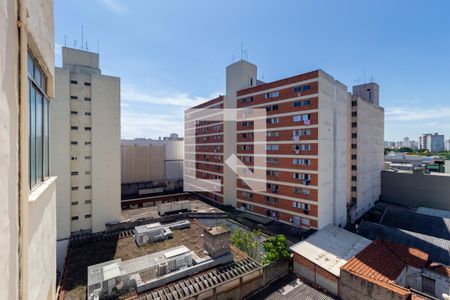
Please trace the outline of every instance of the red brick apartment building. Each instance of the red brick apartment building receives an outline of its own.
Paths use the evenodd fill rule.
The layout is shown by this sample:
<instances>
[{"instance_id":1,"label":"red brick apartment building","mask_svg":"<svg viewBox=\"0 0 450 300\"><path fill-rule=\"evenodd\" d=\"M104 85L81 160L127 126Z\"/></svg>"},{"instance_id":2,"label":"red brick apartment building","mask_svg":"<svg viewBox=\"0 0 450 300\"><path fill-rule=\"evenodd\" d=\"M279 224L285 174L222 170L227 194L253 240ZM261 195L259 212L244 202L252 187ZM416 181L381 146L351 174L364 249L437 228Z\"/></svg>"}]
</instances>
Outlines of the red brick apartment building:
<instances>
[{"instance_id":1,"label":"red brick apartment building","mask_svg":"<svg viewBox=\"0 0 450 300\"><path fill-rule=\"evenodd\" d=\"M220 180L220 191L212 192L200 192L206 197L221 204L230 205L253 214L274 219L297 227L319 229L329 224L344 225L347 221L347 210L358 201L355 194L357 177L352 177L352 171L356 171L356 156L352 156L351 149L358 150L353 145L352 124L354 120L352 112L352 95L347 91L347 87L323 71L318 70L267 83L256 80L256 66L246 61L241 60L227 67L226 78L226 95L206 102L193 108L213 108L266 109L266 129L256 128L252 120L236 121L203 121L197 120L186 126L185 139L186 154L195 152L195 159L185 158L185 174L199 178ZM254 191L247 185L248 181L261 180L250 174L237 176L225 162L232 153L251 170L261 168L266 170L265 190ZM261 140L254 138L263 134L265 141L265 154L255 154L255 148ZM254 160L257 155L264 155L266 166L255 165ZM383 139L374 141L377 153L383 151ZM368 167L377 168L372 173L382 172L382 156L376 157L381 159L381 164ZM196 112L186 111L186 115L189 119ZM367 182L369 186L379 186L379 182ZM377 103L372 100L371 106L378 107ZM370 135L370 128L365 128L365 133ZM362 195L359 203L363 203L365 195ZM376 118L385 117L378 114ZM380 175L374 180L379 181ZM185 187L191 184L185 182Z\"/></svg>"}]
</instances>

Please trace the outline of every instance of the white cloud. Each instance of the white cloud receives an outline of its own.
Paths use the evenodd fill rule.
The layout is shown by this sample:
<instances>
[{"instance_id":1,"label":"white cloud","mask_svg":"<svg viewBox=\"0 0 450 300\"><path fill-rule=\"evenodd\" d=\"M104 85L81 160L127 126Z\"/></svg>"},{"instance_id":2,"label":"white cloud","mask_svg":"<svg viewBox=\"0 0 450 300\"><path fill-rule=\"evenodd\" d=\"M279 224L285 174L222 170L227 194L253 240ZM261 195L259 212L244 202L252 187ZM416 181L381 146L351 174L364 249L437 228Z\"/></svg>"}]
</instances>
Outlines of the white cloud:
<instances>
[{"instance_id":1,"label":"white cloud","mask_svg":"<svg viewBox=\"0 0 450 300\"><path fill-rule=\"evenodd\" d=\"M192 96L187 93L154 92L150 92L136 88L135 86L128 84L123 84L121 93L122 101L139 102L147 103L149 104L168 105L184 107L186 108L194 106L206 101L210 100L220 95L220 93L214 93L206 97Z\"/></svg>"},{"instance_id":2,"label":"white cloud","mask_svg":"<svg viewBox=\"0 0 450 300\"><path fill-rule=\"evenodd\" d=\"M386 120L389 121L424 121L431 120L436 122L440 119L444 119L448 124L450 117L450 107L434 107L430 108L414 107L395 107L387 108L385 112Z\"/></svg>"},{"instance_id":3,"label":"white cloud","mask_svg":"<svg viewBox=\"0 0 450 300\"><path fill-rule=\"evenodd\" d=\"M116 13L124 13L128 10L127 9L122 3L124 1L118 0L99 0L105 7L112 11Z\"/></svg>"},{"instance_id":4,"label":"white cloud","mask_svg":"<svg viewBox=\"0 0 450 300\"><path fill-rule=\"evenodd\" d=\"M138 112L133 112L126 110L122 110L121 118L122 126L122 139L147 138L157 138L160 136L167 136L173 132L180 134L180 136L184 136L184 131L183 114L157 114Z\"/></svg>"}]
</instances>

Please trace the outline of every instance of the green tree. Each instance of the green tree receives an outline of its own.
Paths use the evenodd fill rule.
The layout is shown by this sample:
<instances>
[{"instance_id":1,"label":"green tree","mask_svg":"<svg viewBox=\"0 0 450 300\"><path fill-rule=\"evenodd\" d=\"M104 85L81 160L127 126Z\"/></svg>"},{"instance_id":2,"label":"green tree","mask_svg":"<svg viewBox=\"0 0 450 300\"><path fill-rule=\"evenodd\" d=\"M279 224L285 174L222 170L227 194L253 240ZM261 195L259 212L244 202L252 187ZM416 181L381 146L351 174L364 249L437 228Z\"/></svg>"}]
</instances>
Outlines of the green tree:
<instances>
[{"instance_id":1,"label":"green tree","mask_svg":"<svg viewBox=\"0 0 450 300\"><path fill-rule=\"evenodd\" d=\"M266 255L264 259L264 263L268 263L276 261L283 258L288 258L289 256L286 240L285 236L281 234L278 235L270 237L266 240L264 244L264 248L266 252Z\"/></svg>"},{"instance_id":2,"label":"green tree","mask_svg":"<svg viewBox=\"0 0 450 300\"><path fill-rule=\"evenodd\" d=\"M254 259L258 259L258 251L260 232L256 230L252 231L253 232L246 231L240 228L236 228L233 232L231 239L232 244L252 258Z\"/></svg>"}]
</instances>

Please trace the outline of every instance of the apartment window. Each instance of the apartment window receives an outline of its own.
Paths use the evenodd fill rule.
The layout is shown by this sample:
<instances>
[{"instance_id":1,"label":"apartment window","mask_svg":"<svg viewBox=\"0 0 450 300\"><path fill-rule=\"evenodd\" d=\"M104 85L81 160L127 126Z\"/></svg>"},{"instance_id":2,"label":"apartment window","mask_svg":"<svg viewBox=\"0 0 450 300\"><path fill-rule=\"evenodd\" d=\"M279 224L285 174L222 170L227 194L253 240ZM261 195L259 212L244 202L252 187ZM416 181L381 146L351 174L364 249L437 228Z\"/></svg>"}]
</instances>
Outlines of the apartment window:
<instances>
[{"instance_id":1,"label":"apartment window","mask_svg":"<svg viewBox=\"0 0 450 300\"><path fill-rule=\"evenodd\" d=\"M357 144L352 144L351 147L353 149L357 149Z\"/></svg>"},{"instance_id":2,"label":"apartment window","mask_svg":"<svg viewBox=\"0 0 450 300\"><path fill-rule=\"evenodd\" d=\"M352 113L352 117L356 117L357 116L357 112L355 111L353 112Z\"/></svg>"},{"instance_id":3,"label":"apartment window","mask_svg":"<svg viewBox=\"0 0 450 300\"><path fill-rule=\"evenodd\" d=\"M46 94L46 89L47 79L45 75L30 52L28 52L28 69L29 115L29 181L30 189L39 183L45 180L45 178L49 176L49 100Z\"/></svg>"},{"instance_id":4,"label":"apartment window","mask_svg":"<svg viewBox=\"0 0 450 300\"><path fill-rule=\"evenodd\" d=\"M89 185L87 186L85 186L85 190L90 190L91 188L91 186Z\"/></svg>"},{"instance_id":5,"label":"apartment window","mask_svg":"<svg viewBox=\"0 0 450 300\"><path fill-rule=\"evenodd\" d=\"M85 219L87 219L91 218L91 214L86 214L85 217Z\"/></svg>"},{"instance_id":6,"label":"apartment window","mask_svg":"<svg viewBox=\"0 0 450 300\"><path fill-rule=\"evenodd\" d=\"M293 150L296 151L311 151L311 146L312 148L311 144L294 144L293 146Z\"/></svg>"},{"instance_id":7,"label":"apartment window","mask_svg":"<svg viewBox=\"0 0 450 300\"><path fill-rule=\"evenodd\" d=\"M76 111L71 111L71 115L76 115L79 113Z\"/></svg>"},{"instance_id":8,"label":"apartment window","mask_svg":"<svg viewBox=\"0 0 450 300\"><path fill-rule=\"evenodd\" d=\"M91 204L92 202L92 200L85 200L84 203L87 204Z\"/></svg>"},{"instance_id":9,"label":"apartment window","mask_svg":"<svg viewBox=\"0 0 450 300\"><path fill-rule=\"evenodd\" d=\"M352 101L352 107L356 107L357 105L357 101L355 100L356 101Z\"/></svg>"},{"instance_id":10,"label":"apartment window","mask_svg":"<svg viewBox=\"0 0 450 300\"><path fill-rule=\"evenodd\" d=\"M266 163L278 164L279 163L279 159L275 157L266 157Z\"/></svg>"},{"instance_id":11,"label":"apartment window","mask_svg":"<svg viewBox=\"0 0 450 300\"><path fill-rule=\"evenodd\" d=\"M89 141L87 141L86 140L85 145L91 145L91 142Z\"/></svg>"},{"instance_id":12,"label":"apartment window","mask_svg":"<svg viewBox=\"0 0 450 300\"><path fill-rule=\"evenodd\" d=\"M75 201L71 202L71 205L73 206L78 205L78 201Z\"/></svg>"},{"instance_id":13,"label":"apartment window","mask_svg":"<svg viewBox=\"0 0 450 300\"><path fill-rule=\"evenodd\" d=\"M247 98L242 98L241 101L241 103L249 103L253 102L253 97L245 97Z\"/></svg>"},{"instance_id":14,"label":"apartment window","mask_svg":"<svg viewBox=\"0 0 450 300\"><path fill-rule=\"evenodd\" d=\"M85 171L85 175L90 175L91 173L91 171Z\"/></svg>"},{"instance_id":15,"label":"apartment window","mask_svg":"<svg viewBox=\"0 0 450 300\"><path fill-rule=\"evenodd\" d=\"M91 86L91 83L89 82L84 82L84 85L87 86Z\"/></svg>"},{"instance_id":16,"label":"apartment window","mask_svg":"<svg viewBox=\"0 0 450 300\"><path fill-rule=\"evenodd\" d=\"M77 157L73 156L72 155L71 160L77 160Z\"/></svg>"},{"instance_id":17,"label":"apartment window","mask_svg":"<svg viewBox=\"0 0 450 300\"><path fill-rule=\"evenodd\" d=\"M274 104L276 105L272 105L266 106L266 111L273 111L278 110L278 104Z\"/></svg>"},{"instance_id":18,"label":"apartment window","mask_svg":"<svg viewBox=\"0 0 450 300\"><path fill-rule=\"evenodd\" d=\"M241 192L242 197L246 199L248 199L253 198L253 194L249 192Z\"/></svg>"},{"instance_id":19,"label":"apartment window","mask_svg":"<svg viewBox=\"0 0 450 300\"><path fill-rule=\"evenodd\" d=\"M277 137L279 136L279 132L277 131L267 131L266 134L267 137Z\"/></svg>"},{"instance_id":20,"label":"apartment window","mask_svg":"<svg viewBox=\"0 0 450 300\"><path fill-rule=\"evenodd\" d=\"M75 176L79 174L79 172L78 171L74 171L70 173L72 174L71 175Z\"/></svg>"},{"instance_id":21,"label":"apartment window","mask_svg":"<svg viewBox=\"0 0 450 300\"><path fill-rule=\"evenodd\" d=\"M70 80L70 83L73 84L78 84L78 81L74 80Z\"/></svg>"},{"instance_id":22,"label":"apartment window","mask_svg":"<svg viewBox=\"0 0 450 300\"><path fill-rule=\"evenodd\" d=\"M242 145L242 150L247 151L248 150L252 150L252 146L250 145Z\"/></svg>"},{"instance_id":23,"label":"apartment window","mask_svg":"<svg viewBox=\"0 0 450 300\"><path fill-rule=\"evenodd\" d=\"M245 126L244 127L248 126L252 126L253 125L253 121L243 121L242 123L241 121L241 126Z\"/></svg>"},{"instance_id":24,"label":"apartment window","mask_svg":"<svg viewBox=\"0 0 450 300\"><path fill-rule=\"evenodd\" d=\"M356 171L357 170L357 166L356 165L352 165L351 168L351 170Z\"/></svg>"},{"instance_id":25,"label":"apartment window","mask_svg":"<svg viewBox=\"0 0 450 300\"><path fill-rule=\"evenodd\" d=\"M293 164L296 165L304 165L308 166L311 165L311 160L309 159L293 159Z\"/></svg>"},{"instance_id":26,"label":"apartment window","mask_svg":"<svg viewBox=\"0 0 450 300\"><path fill-rule=\"evenodd\" d=\"M75 216L70 218L72 219L70 220L74 221L78 220L78 216Z\"/></svg>"},{"instance_id":27,"label":"apartment window","mask_svg":"<svg viewBox=\"0 0 450 300\"><path fill-rule=\"evenodd\" d=\"M351 179L353 181L357 181L357 176L352 176Z\"/></svg>"},{"instance_id":28,"label":"apartment window","mask_svg":"<svg viewBox=\"0 0 450 300\"><path fill-rule=\"evenodd\" d=\"M357 133L352 133L352 138L357 138Z\"/></svg>"},{"instance_id":29,"label":"apartment window","mask_svg":"<svg viewBox=\"0 0 450 300\"><path fill-rule=\"evenodd\" d=\"M302 121L306 123L310 121L311 117L311 115L309 114L305 114L303 115L297 115L293 116L293 122L298 122Z\"/></svg>"},{"instance_id":30,"label":"apartment window","mask_svg":"<svg viewBox=\"0 0 450 300\"><path fill-rule=\"evenodd\" d=\"M78 187L76 186L74 187L72 187L71 190L74 191L78 191Z\"/></svg>"},{"instance_id":31,"label":"apartment window","mask_svg":"<svg viewBox=\"0 0 450 300\"><path fill-rule=\"evenodd\" d=\"M85 127L84 129L87 131L91 131L91 127Z\"/></svg>"},{"instance_id":32,"label":"apartment window","mask_svg":"<svg viewBox=\"0 0 450 300\"><path fill-rule=\"evenodd\" d=\"M265 196L265 198L266 202L270 203L275 204L278 202L277 199L278 198L267 196Z\"/></svg>"},{"instance_id":33,"label":"apartment window","mask_svg":"<svg viewBox=\"0 0 450 300\"><path fill-rule=\"evenodd\" d=\"M71 130L78 130L78 127L76 126L71 126Z\"/></svg>"},{"instance_id":34,"label":"apartment window","mask_svg":"<svg viewBox=\"0 0 450 300\"><path fill-rule=\"evenodd\" d=\"M309 99L307 100L305 100L301 101L303 100L294 101L293 104L294 107L298 107L307 106L311 105L311 100Z\"/></svg>"},{"instance_id":35,"label":"apartment window","mask_svg":"<svg viewBox=\"0 0 450 300\"><path fill-rule=\"evenodd\" d=\"M268 120L267 118L267 123L272 124L278 124L279 122L279 118L269 118Z\"/></svg>"},{"instance_id":36,"label":"apartment window","mask_svg":"<svg viewBox=\"0 0 450 300\"><path fill-rule=\"evenodd\" d=\"M242 161L245 162L252 162L252 160L253 160L251 156L244 156L243 158L242 156Z\"/></svg>"},{"instance_id":37,"label":"apartment window","mask_svg":"<svg viewBox=\"0 0 450 300\"><path fill-rule=\"evenodd\" d=\"M269 151L278 151L279 149L279 145L275 144L268 144L270 145L266 145L266 150Z\"/></svg>"},{"instance_id":38,"label":"apartment window","mask_svg":"<svg viewBox=\"0 0 450 300\"><path fill-rule=\"evenodd\" d=\"M293 130L293 137L307 136L311 135L311 130L309 129L302 129L300 130Z\"/></svg>"},{"instance_id":39,"label":"apartment window","mask_svg":"<svg viewBox=\"0 0 450 300\"><path fill-rule=\"evenodd\" d=\"M358 159L357 158L357 155L353 154L352 156L351 154L351 159L354 160Z\"/></svg>"},{"instance_id":40,"label":"apartment window","mask_svg":"<svg viewBox=\"0 0 450 300\"><path fill-rule=\"evenodd\" d=\"M352 193L353 192L357 192L357 187L353 186L351 188Z\"/></svg>"},{"instance_id":41,"label":"apartment window","mask_svg":"<svg viewBox=\"0 0 450 300\"><path fill-rule=\"evenodd\" d=\"M357 127L357 123L356 122L352 122L352 126L351 124L352 128L356 128Z\"/></svg>"},{"instance_id":42,"label":"apartment window","mask_svg":"<svg viewBox=\"0 0 450 300\"><path fill-rule=\"evenodd\" d=\"M85 156L86 161L87 160L90 160L91 158L91 156Z\"/></svg>"},{"instance_id":43,"label":"apartment window","mask_svg":"<svg viewBox=\"0 0 450 300\"><path fill-rule=\"evenodd\" d=\"M77 100L78 98L78 96L71 96L70 98L73 100Z\"/></svg>"},{"instance_id":44,"label":"apartment window","mask_svg":"<svg viewBox=\"0 0 450 300\"><path fill-rule=\"evenodd\" d=\"M89 97L85 97L84 100L87 101L91 101L91 98Z\"/></svg>"},{"instance_id":45,"label":"apartment window","mask_svg":"<svg viewBox=\"0 0 450 300\"><path fill-rule=\"evenodd\" d=\"M305 85L302 87L302 91L307 91L311 90L311 85Z\"/></svg>"},{"instance_id":46,"label":"apartment window","mask_svg":"<svg viewBox=\"0 0 450 300\"><path fill-rule=\"evenodd\" d=\"M266 99L274 98L279 96L279 91L274 91L272 92L266 93L265 96Z\"/></svg>"},{"instance_id":47,"label":"apartment window","mask_svg":"<svg viewBox=\"0 0 450 300\"><path fill-rule=\"evenodd\" d=\"M86 117L87 116L91 116L91 112L85 112Z\"/></svg>"},{"instance_id":48,"label":"apartment window","mask_svg":"<svg viewBox=\"0 0 450 300\"><path fill-rule=\"evenodd\" d=\"M278 177L279 174L278 171L271 170L267 170L266 173L267 176Z\"/></svg>"},{"instance_id":49,"label":"apartment window","mask_svg":"<svg viewBox=\"0 0 450 300\"><path fill-rule=\"evenodd\" d=\"M243 133L241 134L242 138L252 138L253 136L253 134L251 133ZM218 137L220 137L219 135Z\"/></svg>"},{"instance_id":50,"label":"apartment window","mask_svg":"<svg viewBox=\"0 0 450 300\"><path fill-rule=\"evenodd\" d=\"M422 290L423 292L434 296L435 294L435 280L424 276L422 276Z\"/></svg>"}]
</instances>

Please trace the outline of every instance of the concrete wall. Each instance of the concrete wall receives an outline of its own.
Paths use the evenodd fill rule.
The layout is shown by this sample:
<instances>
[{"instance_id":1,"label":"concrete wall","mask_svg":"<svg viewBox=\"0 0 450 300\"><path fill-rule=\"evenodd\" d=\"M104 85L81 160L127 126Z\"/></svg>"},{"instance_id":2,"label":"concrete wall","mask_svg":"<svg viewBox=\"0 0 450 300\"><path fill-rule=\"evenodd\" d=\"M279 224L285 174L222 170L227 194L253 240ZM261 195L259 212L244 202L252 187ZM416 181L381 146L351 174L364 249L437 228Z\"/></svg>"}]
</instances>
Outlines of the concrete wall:
<instances>
[{"instance_id":1,"label":"concrete wall","mask_svg":"<svg viewBox=\"0 0 450 300\"><path fill-rule=\"evenodd\" d=\"M122 184L127 183L131 183L153 181L178 180L183 178L183 171L182 166L184 158L184 141L160 140L121 140L121 180Z\"/></svg>"},{"instance_id":2,"label":"concrete wall","mask_svg":"<svg viewBox=\"0 0 450 300\"><path fill-rule=\"evenodd\" d=\"M237 91L243 89L256 85L257 70L257 66L244 60L241 60L226 67L226 95L224 98L224 109L236 109L237 105ZM236 173L226 164L224 164L223 178L224 177L223 186L224 196L223 194L224 205L230 205L236 208ZM223 163L233 154L237 153L237 136L236 134L237 122L224 122L224 136L225 138L223 148Z\"/></svg>"},{"instance_id":3,"label":"concrete wall","mask_svg":"<svg viewBox=\"0 0 450 300\"><path fill-rule=\"evenodd\" d=\"M382 196L382 200L385 201L411 207L418 207L422 206L427 207L444 210L450 210L450 202L447 200L450 199L450 178L447 174L435 173L431 175L404 173L397 173L385 171L382 171L381 176Z\"/></svg>"},{"instance_id":4,"label":"concrete wall","mask_svg":"<svg viewBox=\"0 0 450 300\"><path fill-rule=\"evenodd\" d=\"M356 205L351 211L350 217L353 222L359 218L373 206L375 201L378 201L381 194L381 174L384 164L384 110L378 106L360 98L357 98L357 128L357 165L357 169L356 173L357 179Z\"/></svg>"},{"instance_id":5,"label":"concrete wall","mask_svg":"<svg viewBox=\"0 0 450 300\"><path fill-rule=\"evenodd\" d=\"M0 1L0 129L0 219L1 246L0 257L0 267L2 271L2 279L0 283L0 299L55 299L55 254L56 244L55 195L55 178L47 178L33 193L28 190L28 85L25 73L19 74L19 55L18 0L13 0ZM53 1L49 0L21 2L23 17L27 11L27 16L21 20L23 33L21 37L22 68L27 71L26 52L29 48L48 77L48 96L53 96L54 27L53 18ZM23 98L19 104L19 97L21 92ZM19 75L22 79L19 85ZM18 117L22 114L20 123ZM19 185L21 190L19 195Z\"/></svg>"},{"instance_id":6,"label":"concrete wall","mask_svg":"<svg viewBox=\"0 0 450 300\"><path fill-rule=\"evenodd\" d=\"M70 122L68 122L70 115L69 98L70 100L70 84L69 71L59 68L55 68L55 96L58 101L52 101L49 108L50 112L50 135L51 139L50 148L52 159L50 166L50 173L58 177L58 183L56 189L58 200L56 205L58 213L57 216L57 236L58 240L64 239L70 237L71 230L69 221L71 216L70 211L70 170L71 166L70 155Z\"/></svg>"},{"instance_id":7,"label":"concrete wall","mask_svg":"<svg viewBox=\"0 0 450 300\"><path fill-rule=\"evenodd\" d=\"M320 71L319 84L319 130L318 137L319 157L318 176L319 180L318 199L318 221L319 219L318 230L329 224L345 225L346 221L346 210L348 179L348 137L349 103L350 99L345 85L335 80L330 76L322 71Z\"/></svg>"},{"instance_id":8,"label":"concrete wall","mask_svg":"<svg viewBox=\"0 0 450 300\"><path fill-rule=\"evenodd\" d=\"M408 299L409 293L405 296L400 295L391 291L381 287L371 282L362 279L344 270L341 270L340 283L340 297L344 300L352 300L356 299L363 300L369 300L388 299L393 300Z\"/></svg>"},{"instance_id":9,"label":"concrete wall","mask_svg":"<svg viewBox=\"0 0 450 300\"><path fill-rule=\"evenodd\" d=\"M28 247L28 293L29 299L46 299L50 295L55 296L56 268L56 207L56 185L55 183L56 177L51 177L35 190L30 198L29 214Z\"/></svg>"},{"instance_id":10,"label":"concrete wall","mask_svg":"<svg viewBox=\"0 0 450 300\"><path fill-rule=\"evenodd\" d=\"M18 83L18 39L16 22L17 18L16 12L17 8L15 0L0 1L0 120L0 166L0 228L2 249L0 253L0 268L3 272L0 284L0 299L17 299L18 293L18 272L19 266L17 249L19 241L18 234L18 144L18 122L19 118L17 89Z\"/></svg>"},{"instance_id":11,"label":"concrete wall","mask_svg":"<svg viewBox=\"0 0 450 300\"><path fill-rule=\"evenodd\" d=\"M121 211L120 204L120 139L120 79L116 77L97 75L92 75L92 116L92 159L92 231L96 232L105 230L105 223L113 221L119 220Z\"/></svg>"}]
</instances>

